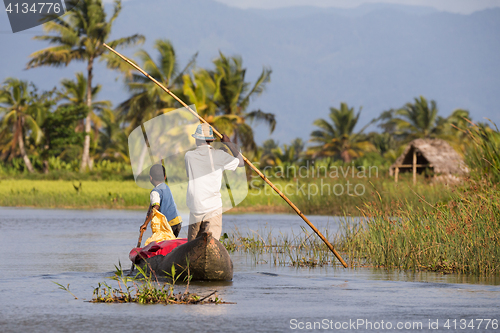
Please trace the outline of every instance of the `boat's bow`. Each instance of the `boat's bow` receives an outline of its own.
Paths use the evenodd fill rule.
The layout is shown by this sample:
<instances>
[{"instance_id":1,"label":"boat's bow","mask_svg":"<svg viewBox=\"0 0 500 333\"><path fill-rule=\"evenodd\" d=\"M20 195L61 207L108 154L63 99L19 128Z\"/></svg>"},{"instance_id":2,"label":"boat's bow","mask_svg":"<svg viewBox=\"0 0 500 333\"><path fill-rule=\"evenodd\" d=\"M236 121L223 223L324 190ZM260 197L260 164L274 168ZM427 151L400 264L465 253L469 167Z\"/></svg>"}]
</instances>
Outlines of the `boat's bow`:
<instances>
[{"instance_id":1,"label":"boat's bow","mask_svg":"<svg viewBox=\"0 0 500 333\"><path fill-rule=\"evenodd\" d=\"M193 240L177 247L171 252L165 256L160 255L143 260L138 264L141 266L148 264L148 270L153 271L160 276L171 274L173 264L177 275L183 271L182 276L187 276L189 269L189 275L192 275L192 280L211 280L218 281L231 280L233 276L233 265L229 254L223 245L208 232Z\"/></svg>"}]
</instances>

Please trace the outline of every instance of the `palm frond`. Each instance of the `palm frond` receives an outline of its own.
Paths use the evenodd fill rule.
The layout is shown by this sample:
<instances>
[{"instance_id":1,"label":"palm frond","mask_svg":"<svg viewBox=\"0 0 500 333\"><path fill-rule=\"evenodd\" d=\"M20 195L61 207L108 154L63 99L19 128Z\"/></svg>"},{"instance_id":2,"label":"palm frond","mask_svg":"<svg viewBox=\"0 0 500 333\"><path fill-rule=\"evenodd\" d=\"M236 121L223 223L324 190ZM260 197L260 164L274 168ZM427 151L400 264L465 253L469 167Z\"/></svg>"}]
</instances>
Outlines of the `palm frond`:
<instances>
[{"instance_id":1,"label":"palm frond","mask_svg":"<svg viewBox=\"0 0 500 333\"><path fill-rule=\"evenodd\" d=\"M256 121L257 122L263 122L267 124L269 126L270 130L270 135L275 130L276 124L276 119L274 114L272 113L267 113L263 112L260 110L256 110L249 113L245 116L245 118L252 122Z\"/></svg>"}]
</instances>

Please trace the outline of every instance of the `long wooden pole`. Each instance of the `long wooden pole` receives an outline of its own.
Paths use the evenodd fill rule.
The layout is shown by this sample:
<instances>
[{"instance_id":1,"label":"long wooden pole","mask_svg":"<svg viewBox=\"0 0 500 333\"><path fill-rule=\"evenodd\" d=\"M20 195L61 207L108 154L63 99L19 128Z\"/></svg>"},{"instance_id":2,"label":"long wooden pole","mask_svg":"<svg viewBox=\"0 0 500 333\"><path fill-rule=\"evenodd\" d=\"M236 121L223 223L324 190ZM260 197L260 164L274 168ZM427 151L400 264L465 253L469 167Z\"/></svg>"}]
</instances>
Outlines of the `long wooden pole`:
<instances>
[{"instance_id":1,"label":"long wooden pole","mask_svg":"<svg viewBox=\"0 0 500 333\"><path fill-rule=\"evenodd\" d=\"M344 267L348 267L347 263L341 258L340 254L336 251L332 245L314 225L309 220L277 187L256 167L243 155L241 154L242 158L267 184L287 202L290 206L311 228L323 241ZM205 119L201 117L185 103L168 89L142 69L124 56L119 53L103 42L103 44L106 48L117 55L155 83L194 115L202 122L208 124ZM222 138L222 134L212 127L215 134L220 138Z\"/></svg>"},{"instance_id":2,"label":"long wooden pole","mask_svg":"<svg viewBox=\"0 0 500 333\"><path fill-rule=\"evenodd\" d=\"M136 248L140 248L141 247L142 239L145 229L141 229ZM152 215L150 214L151 212L151 206L150 206L147 213L146 218L144 223L149 223L149 219L151 219ZM131 276L134 270L135 264L136 263L132 263L131 268L128 275Z\"/></svg>"}]
</instances>

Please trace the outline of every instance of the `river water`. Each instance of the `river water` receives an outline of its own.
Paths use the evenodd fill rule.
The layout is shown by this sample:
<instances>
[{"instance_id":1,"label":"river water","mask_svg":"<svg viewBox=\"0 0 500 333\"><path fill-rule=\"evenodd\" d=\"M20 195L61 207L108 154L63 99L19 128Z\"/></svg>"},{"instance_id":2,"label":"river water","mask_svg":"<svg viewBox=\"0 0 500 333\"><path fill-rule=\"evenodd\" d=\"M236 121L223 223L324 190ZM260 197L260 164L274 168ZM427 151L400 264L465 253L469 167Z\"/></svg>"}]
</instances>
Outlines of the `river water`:
<instances>
[{"instance_id":1,"label":"river water","mask_svg":"<svg viewBox=\"0 0 500 333\"><path fill-rule=\"evenodd\" d=\"M121 262L124 268L129 268L128 253L137 241L139 225L143 222L145 212L101 210L97 211L0 208L0 245L2 256L0 263L0 332L160 332L270 332L293 331L314 331L407 332L445 331L450 332L491 332L500 331L497 323L500 318L500 282L499 278L481 279L431 273L388 272L380 269L345 269L338 267L307 268L277 267L270 264L257 264L246 254L232 254L234 265L234 280L227 283L196 283L189 290L206 296L215 289L222 299L237 304L177 305L98 304L85 302L92 298L93 287L111 275L115 265ZM270 229L274 233L299 232L304 223L295 215L246 215L224 215L224 231L257 232ZM338 219L311 215L310 220L321 229L327 227L332 231L336 230ZM75 299L68 293L59 289L53 282L71 286L70 290L80 299ZM185 235L185 227L180 236Z\"/></svg>"}]
</instances>

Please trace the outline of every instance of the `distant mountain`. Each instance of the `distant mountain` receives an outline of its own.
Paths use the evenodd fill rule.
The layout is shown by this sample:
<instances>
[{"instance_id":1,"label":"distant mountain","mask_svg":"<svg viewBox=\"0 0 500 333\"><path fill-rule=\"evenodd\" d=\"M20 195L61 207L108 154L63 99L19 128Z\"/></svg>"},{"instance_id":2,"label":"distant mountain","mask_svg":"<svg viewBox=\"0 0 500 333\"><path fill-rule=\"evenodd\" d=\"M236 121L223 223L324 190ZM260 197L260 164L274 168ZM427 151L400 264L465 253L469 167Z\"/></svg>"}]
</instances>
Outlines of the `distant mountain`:
<instances>
[{"instance_id":1,"label":"distant mountain","mask_svg":"<svg viewBox=\"0 0 500 333\"><path fill-rule=\"evenodd\" d=\"M425 15L438 12L435 8L424 6L403 5L383 3L366 3L357 7L351 8L320 7L306 6L297 6L263 10L251 8L247 9L247 11L266 18L271 19L303 18L309 16L321 13L329 13L337 15L341 15L351 17L360 17L376 10L397 10L404 13L419 15Z\"/></svg>"},{"instance_id":2,"label":"distant mountain","mask_svg":"<svg viewBox=\"0 0 500 333\"><path fill-rule=\"evenodd\" d=\"M480 121L486 116L500 124L500 95L497 90L500 85L500 9L491 9L467 15L452 14L425 7L390 5L366 5L353 9L303 7L265 10L233 8L210 0L132 0L123 3L123 10L114 27L113 36L118 37L140 32L147 37L145 48L152 51L151 46L156 38L171 38L182 62L186 62L190 56L199 51L198 66L209 66L220 50L227 55L241 54L250 80L255 79L264 65L273 68L272 79L267 91L250 106L277 114L278 125L272 137L284 143L298 136L308 140L315 119L327 116L329 106L338 106L342 100L355 107L363 106L362 123L365 124L385 110L399 107L420 95L436 100L441 115L445 116L457 108L469 109L474 119ZM84 70L83 64L73 65L68 69L46 68L23 71L30 53L48 44L32 41L31 37L42 32L40 27L29 30L25 33L11 34L6 14L0 15L0 61L0 79L13 76L31 80L42 88L48 89L55 85L64 77L73 77L76 70ZM96 81L104 86L99 99L111 99L115 104L125 99L127 95L117 74L101 66L96 69ZM258 126L258 143L268 138L269 134L264 127ZM132 55L135 50L125 50L125 54Z\"/></svg>"}]
</instances>

